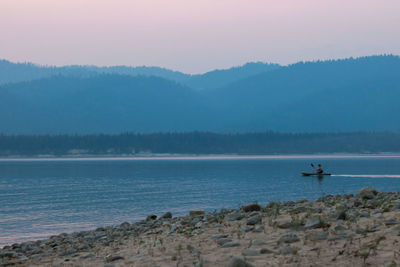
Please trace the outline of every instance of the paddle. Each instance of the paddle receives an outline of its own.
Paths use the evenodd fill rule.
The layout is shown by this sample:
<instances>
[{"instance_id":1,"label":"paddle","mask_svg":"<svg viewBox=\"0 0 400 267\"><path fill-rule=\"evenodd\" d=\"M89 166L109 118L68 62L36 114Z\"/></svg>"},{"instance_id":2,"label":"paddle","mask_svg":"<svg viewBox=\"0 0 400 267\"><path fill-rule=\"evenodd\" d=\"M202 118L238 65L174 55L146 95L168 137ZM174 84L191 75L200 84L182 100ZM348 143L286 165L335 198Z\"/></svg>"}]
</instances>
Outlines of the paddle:
<instances>
[{"instance_id":1,"label":"paddle","mask_svg":"<svg viewBox=\"0 0 400 267\"><path fill-rule=\"evenodd\" d=\"M311 163L311 165L315 170L315 167L313 163Z\"/></svg>"}]
</instances>

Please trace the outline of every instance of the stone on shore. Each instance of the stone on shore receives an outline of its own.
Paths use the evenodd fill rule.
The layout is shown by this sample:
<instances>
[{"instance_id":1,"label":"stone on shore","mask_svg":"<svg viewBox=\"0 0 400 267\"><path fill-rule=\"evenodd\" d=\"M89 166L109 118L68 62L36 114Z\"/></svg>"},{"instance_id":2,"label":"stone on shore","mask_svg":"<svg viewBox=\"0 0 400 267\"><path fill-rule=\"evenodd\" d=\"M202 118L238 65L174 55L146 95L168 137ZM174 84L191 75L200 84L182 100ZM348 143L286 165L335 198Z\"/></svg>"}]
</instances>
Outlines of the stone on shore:
<instances>
[{"instance_id":1,"label":"stone on shore","mask_svg":"<svg viewBox=\"0 0 400 267\"><path fill-rule=\"evenodd\" d=\"M242 209L246 212L259 211L261 210L261 206L256 203L250 203L252 204L247 204L242 207Z\"/></svg>"},{"instance_id":2,"label":"stone on shore","mask_svg":"<svg viewBox=\"0 0 400 267\"><path fill-rule=\"evenodd\" d=\"M261 224L262 220L262 217L260 215L256 215L252 217L250 217L247 221L247 225L252 225Z\"/></svg>"},{"instance_id":3,"label":"stone on shore","mask_svg":"<svg viewBox=\"0 0 400 267\"><path fill-rule=\"evenodd\" d=\"M362 199L371 199L375 198L375 196L379 193L372 187L364 187L359 190L357 194L357 197L360 197Z\"/></svg>"}]
</instances>

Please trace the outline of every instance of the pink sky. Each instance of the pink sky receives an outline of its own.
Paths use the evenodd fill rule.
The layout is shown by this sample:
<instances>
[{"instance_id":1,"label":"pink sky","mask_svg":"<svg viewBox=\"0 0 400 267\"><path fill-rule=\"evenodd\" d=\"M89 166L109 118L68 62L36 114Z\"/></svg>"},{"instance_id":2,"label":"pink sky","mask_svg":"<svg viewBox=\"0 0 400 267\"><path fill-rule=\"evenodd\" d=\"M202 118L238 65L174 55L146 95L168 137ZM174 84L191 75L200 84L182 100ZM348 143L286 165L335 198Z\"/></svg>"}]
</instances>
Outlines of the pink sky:
<instances>
[{"instance_id":1,"label":"pink sky","mask_svg":"<svg viewBox=\"0 0 400 267\"><path fill-rule=\"evenodd\" d=\"M152 65L165 67L190 73L198 73L217 68L224 68L252 61L274 62L284 64L305 60L351 57L387 53L400 54L400 0L245 0L63 0L0 0L0 58L22 62L27 61L43 64L57 65L76 64L117 65Z\"/></svg>"}]
</instances>

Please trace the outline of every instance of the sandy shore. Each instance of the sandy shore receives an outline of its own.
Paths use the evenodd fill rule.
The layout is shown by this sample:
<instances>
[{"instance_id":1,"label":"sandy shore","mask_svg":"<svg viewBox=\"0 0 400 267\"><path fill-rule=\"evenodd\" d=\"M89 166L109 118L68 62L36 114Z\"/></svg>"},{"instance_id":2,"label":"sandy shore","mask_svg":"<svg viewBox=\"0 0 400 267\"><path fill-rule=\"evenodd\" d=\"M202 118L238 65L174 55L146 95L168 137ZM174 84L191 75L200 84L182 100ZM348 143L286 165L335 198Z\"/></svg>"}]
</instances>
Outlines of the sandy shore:
<instances>
[{"instance_id":1,"label":"sandy shore","mask_svg":"<svg viewBox=\"0 0 400 267\"><path fill-rule=\"evenodd\" d=\"M248 204L237 210L223 210L212 213L205 213L201 211L192 211L185 217L173 217L169 212L158 218L154 214L143 221L132 224L126 222L116 226L101 228L94 230L54 236L48 239L7 246L0 250L0 266L182 266L306 266L397 266L400 262L400 193L391 193L377 192L372 188L365 188L360 190L356 196L348 195L326 196L315 201L300 200L296 202L270 203L266 206L255 204Z\"/></svg>"}]
</instances>

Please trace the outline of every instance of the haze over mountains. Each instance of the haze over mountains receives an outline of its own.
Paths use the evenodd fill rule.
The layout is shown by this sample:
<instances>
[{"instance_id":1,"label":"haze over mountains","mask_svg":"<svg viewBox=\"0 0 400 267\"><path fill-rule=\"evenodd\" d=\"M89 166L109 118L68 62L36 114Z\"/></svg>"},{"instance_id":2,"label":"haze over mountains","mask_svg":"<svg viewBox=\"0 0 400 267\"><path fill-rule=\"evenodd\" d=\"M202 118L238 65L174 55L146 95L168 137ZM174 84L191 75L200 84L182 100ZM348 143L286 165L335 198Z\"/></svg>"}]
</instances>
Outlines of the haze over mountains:
<instances>
[{"instance_id":1,"label":"haze over mountains","mask_svg":"<svg viewBox=\"0 0 400 267\"><path fill-rule=\"evenodd\" d=\"M106 67L84 66L44 67L31 64L16 64L4 60L0 62L0 134L67 134L177 131L251 132L268 130L294 132L400 131L400 104L400 57L390 55L338 60L299 63L287 66L280 66L276 64L252 63L226 70L218 70L199 75L190 75L156 67Z\"/></svg>"}]
</instances>

